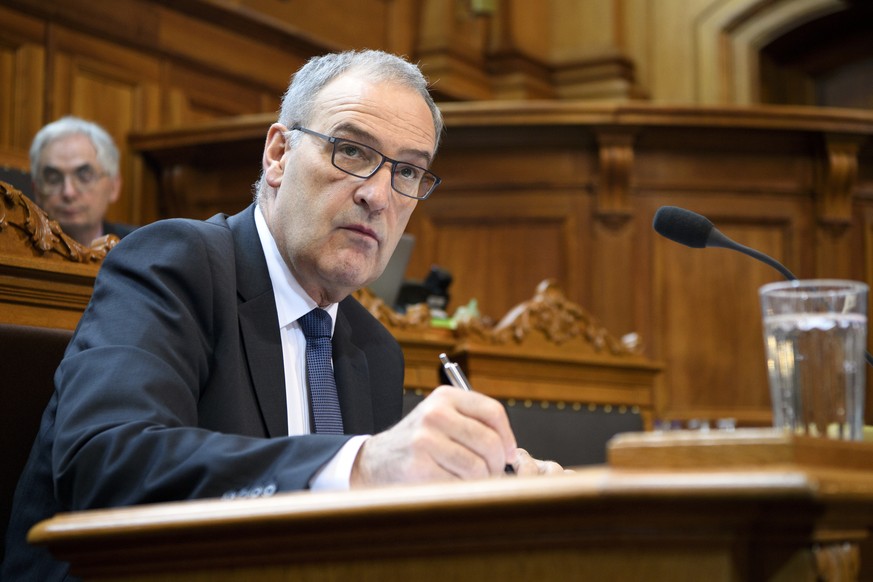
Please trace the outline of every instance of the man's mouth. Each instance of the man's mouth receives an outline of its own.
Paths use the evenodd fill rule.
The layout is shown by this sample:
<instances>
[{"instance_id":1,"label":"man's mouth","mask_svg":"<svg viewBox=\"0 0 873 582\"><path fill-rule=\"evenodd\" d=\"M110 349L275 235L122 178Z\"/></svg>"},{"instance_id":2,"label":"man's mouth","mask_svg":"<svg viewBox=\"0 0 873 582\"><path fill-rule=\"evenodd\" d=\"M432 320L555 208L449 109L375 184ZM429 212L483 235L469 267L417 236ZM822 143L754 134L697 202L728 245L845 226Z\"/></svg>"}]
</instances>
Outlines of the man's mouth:
<instances>
[{"instance_id":1,"label":"man's mouth","mask_svg":"<svg viewBox=\"0 0 873 582\"><path fill-rule=\"evenodd\" d=\"M360 225L349 225L341 228L344 230L349 231L374 240L377 244L380 243L380 239L377 233L373 230L364 226Z\"/></svg>"},{"instance_id":2,"label":"man's mouth","mask_svg":"<svg viewBox=\"0 0 873 582\"><path fill-rule=\"evenodd\" d=\"M73 208L62 208L57 210L57 214L62 217L67 218L72 218L80 214L80 210Z\"/></svg>"}]
</instances>

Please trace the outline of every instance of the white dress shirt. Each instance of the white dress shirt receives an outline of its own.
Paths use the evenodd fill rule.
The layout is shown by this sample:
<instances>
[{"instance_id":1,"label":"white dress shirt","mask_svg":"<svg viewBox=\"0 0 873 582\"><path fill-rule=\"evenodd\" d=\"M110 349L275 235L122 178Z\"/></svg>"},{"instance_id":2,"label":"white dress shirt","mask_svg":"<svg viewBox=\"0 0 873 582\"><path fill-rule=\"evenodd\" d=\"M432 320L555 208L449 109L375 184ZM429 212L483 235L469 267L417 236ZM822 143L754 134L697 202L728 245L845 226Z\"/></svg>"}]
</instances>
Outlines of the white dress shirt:
<instances>
[{"instance_id":1,"label":"white dress shirt","mask_svg":"<svg viewBox=\"0 0 873 582\"><path fill-rule=\"evenodd\" d=\"M289 436L311 433L305 358L306 339L297 320L318 306L299 284L282 258L259 207L255 207L255 224L265 256L276 302L283 357ZM351 438L310 482L310 489L348 489L351 470L358 451L368 435L362 435ZM333 333L338 305L333 303L325 309L330 314Z\"/></svg>"}]
</instances>

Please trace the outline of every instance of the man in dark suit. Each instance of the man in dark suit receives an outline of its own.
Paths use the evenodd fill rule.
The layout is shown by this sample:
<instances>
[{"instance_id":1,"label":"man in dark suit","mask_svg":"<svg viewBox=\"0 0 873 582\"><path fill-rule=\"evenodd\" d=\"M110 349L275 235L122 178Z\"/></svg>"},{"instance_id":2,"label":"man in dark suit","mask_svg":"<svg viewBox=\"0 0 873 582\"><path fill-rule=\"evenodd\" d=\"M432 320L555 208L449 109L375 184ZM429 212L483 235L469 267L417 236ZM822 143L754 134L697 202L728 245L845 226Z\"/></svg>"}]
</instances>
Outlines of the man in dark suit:
<instances>
[{"instance_id":1,"label":"man in dark suit","mask_svg":"<svg viewBox=\"0 0 873 582\"><path fill-rule=\"evenodd\" d=\"M561 471L557 465L534 460L517 447L502 404L483 395L441 386L401 421L403 358L398 343L349 293L372 282L384 268L416 204L434 190L440 181L429 170L443 125L420 70L400 58L376 51L342 53L313 59L296 74L284 98L279 120L268 131L255 203L237 216L218 215L207 221L166 220L136 230L107 255L86 310L56 376L56 392L44 416L39 435L18 489L7 541L7 579L63 580L67 567L24 542L25 531L37 521L62 511L210 497L251 497L304 489L340 489L359 486L501 476L507 463L523 474ZM342 434L321 434L315 399L307 388L306 340L301 323L309 312L331 316L333 365Z\"/></svg>"},{"instance_id":2,"label":"man in dark suit","mask_svg":"<svg viewBox=\"0 0 873 582\"><path fill-rule=\"evenodd\" d=\"M105 215L110 205L119 200L122 182L119 165L119 152L112 137L98 124L73 116L65 116L43 127L34 138L29 151L34 198L50 218L57 221L65 233L83 245L89 246L93 240L107 234L113 234L122 239L135 228L125 224L105 221Z\"/></svg>"}]
</instances>

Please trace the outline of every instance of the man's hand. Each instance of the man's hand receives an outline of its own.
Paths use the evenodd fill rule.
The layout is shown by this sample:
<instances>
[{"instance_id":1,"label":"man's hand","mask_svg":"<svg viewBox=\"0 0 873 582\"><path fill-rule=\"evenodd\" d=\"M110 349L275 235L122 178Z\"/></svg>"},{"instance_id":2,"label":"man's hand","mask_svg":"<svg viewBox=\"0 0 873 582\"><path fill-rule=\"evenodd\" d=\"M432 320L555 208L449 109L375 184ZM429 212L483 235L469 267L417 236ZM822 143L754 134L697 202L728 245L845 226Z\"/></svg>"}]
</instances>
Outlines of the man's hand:
<instances>
[{"instance_id":1,"label":"man's hand","mask_svg":"<svg viewBox=\"0 0 873 582\"><path fill-rule=\"evenodd\" d=\"M394 427L367 440L361 448L353 466L350 482L352 486L398 483L414 483L460 479L472 479L505 475L505 467L510 464L518 476L565 473L562 466L554 462L535 459L526 451L517 447L504 407L498 401L479 393L463 391L453 387L440 386Z\"/></svg>"},{"instance_id":2,"label":"man's hand","mask_svg":"<svg viewBox=\"0 0 873 582\"><path fill-rule=\"evenodd\" d=\"M544 461L533 458L526 450L519 448L517 451L517 459L513 466L515 473L519 476L554 474L564 473L573 471L566 470L559 464L553 461Z\"/></svg>"},{"instance_id":3,"label":"man's hand","mask_svg":"<svg viewBox=\"0 0 873 582\"><path fill-rule=\"evenodd\" d=\"M483 394L463 391L453 387L440 386L395 426L368 439L361 448L353 466L350 481L351 486L397 483L410 483L459 479L473 479L504 474L505 466L518 464L516 442L505 411L501 403ZM531 466L527 462L517 465L528 473Z\"/></svg>"}]
</instances>

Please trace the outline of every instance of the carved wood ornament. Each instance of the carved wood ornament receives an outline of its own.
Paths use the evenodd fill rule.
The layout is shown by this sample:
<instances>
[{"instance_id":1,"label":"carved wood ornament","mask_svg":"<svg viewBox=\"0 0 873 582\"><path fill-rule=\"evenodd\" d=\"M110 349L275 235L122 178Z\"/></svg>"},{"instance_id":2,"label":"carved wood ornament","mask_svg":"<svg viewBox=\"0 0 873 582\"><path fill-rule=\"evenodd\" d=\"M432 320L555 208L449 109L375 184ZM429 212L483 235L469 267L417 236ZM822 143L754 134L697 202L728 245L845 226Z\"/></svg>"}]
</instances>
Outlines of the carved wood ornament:
<instances>
[{"instance_id":1,"label":"carved wood ornament","mask_svg":"<svg viewBox=\"0 0 873 582\"><path fill-rule=\"evenodd\" d=\"M472 336L478 336L493 344L520 344L529 342L533 336L541 336L547 343L559 346L576 341L583 344L587 351L617 356L638 354L637 350L628 347L602 327L593 316L580 306L567 299L561 287L554 280L546 279L539 284L533 297L511 309L493 329L481 331L473 324L467 326L466 333Z\"/></svg>"},{"instance_id":2,"label":"carved wood ornament","mask_svg":"<svg viewBox=\"0 0 873 582\"><path fill-rule=\"evenodd\" d=\"M91 247L86 247L64 233L57 222L48 218L45 212L32 201L8 183L0 181L0 231L10 228L19 231L28 242L28 246L41 255L50 255L66 261L81 263L98 263L104 259L107 252L120 241L116 235L106 235L94 240Z\"/></svg>"},{"instance_id":3,"label":"carved wood ornament","mask_svg":"<svg viewBox=\"0 0 873 582\"><path fill-rule=\"evenodd\" d=\"M557 347L573 343L582 344L582 351L611 356L639 356L641 352L639 345L627 345L613 336L590 314L578 305L567 299L561 287L554 280L546 279L538 285L533 297L510 310L496 326L481 317L458 321L454 336L458 342L498 346L525 345L532 343L542 343ZM411 306L402 314L395 311L365 288L355 293L356 298L378 319L391 330L410 330L424 331L431 327L431 311L425 303ZM580 348L577 344L572 350Z\"/></svg>"},{"instance_id":4,"label":"carved wood ornament","mask_svg":"<svg viewBox=\"0 0 873 582\"><path fill-rule=\"evenodd\" d=\"M819 222L833 229L845 229L851 224L852 218L853 196L857 187L859 167L858 154L863 138L834 136L829 134L825 139L825 153L822 165L817 195Z\"/></svg>"}]
</instances>

